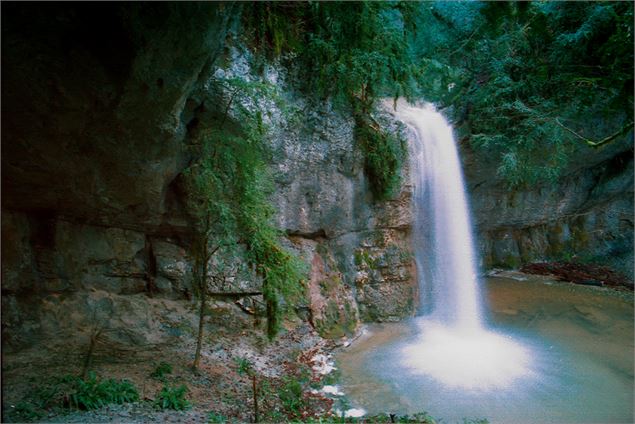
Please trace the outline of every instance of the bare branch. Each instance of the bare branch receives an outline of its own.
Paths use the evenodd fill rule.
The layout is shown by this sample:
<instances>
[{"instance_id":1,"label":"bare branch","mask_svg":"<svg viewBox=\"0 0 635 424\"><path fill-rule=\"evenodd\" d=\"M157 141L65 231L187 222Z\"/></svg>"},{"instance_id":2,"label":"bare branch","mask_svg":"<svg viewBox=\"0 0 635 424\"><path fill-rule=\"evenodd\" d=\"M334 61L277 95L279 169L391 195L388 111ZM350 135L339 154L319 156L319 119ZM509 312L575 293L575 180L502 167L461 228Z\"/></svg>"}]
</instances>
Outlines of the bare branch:
<instances>
[{"instance_id":1,"label":"bare branch","mask_svg":"<svg viewBox=\"0 0 635 424\"><path fill-rule=\"evenodd\" d=\"M554 121L561 127L585 142L591 147L597 148L602 146L616 139L625 134L634 127L634 121L629 123L615 133L608 136L598 141L594 141L579 134L578 133L562 124L557 117Z\"/></svg>"}]
</instances>

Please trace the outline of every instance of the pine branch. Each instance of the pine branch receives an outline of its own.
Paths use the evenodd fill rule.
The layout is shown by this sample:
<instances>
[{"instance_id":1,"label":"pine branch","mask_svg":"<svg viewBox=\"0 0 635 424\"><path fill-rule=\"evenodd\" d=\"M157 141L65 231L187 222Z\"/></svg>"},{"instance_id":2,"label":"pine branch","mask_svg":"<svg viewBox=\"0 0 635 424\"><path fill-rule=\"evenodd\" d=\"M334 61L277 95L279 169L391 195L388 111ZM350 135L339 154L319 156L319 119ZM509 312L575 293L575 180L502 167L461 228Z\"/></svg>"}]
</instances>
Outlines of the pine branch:
<instances>
[{"instance_id":1,"label":"pine branch","mask_svg":"<svg viewBox=\"0 0 635 424\"><path fill-rule=\"evenodd\" d=\"M567 127L560 122L558 118L556 118L555 121L559 126L566 130L580 139L586 142L590 147L597 148L609 143L616 139L625 134L634 127L634 121L627 124L622 128L616 132L598 141L594 141L579 134L573 130Z\"/></svg>"}]
</instances>

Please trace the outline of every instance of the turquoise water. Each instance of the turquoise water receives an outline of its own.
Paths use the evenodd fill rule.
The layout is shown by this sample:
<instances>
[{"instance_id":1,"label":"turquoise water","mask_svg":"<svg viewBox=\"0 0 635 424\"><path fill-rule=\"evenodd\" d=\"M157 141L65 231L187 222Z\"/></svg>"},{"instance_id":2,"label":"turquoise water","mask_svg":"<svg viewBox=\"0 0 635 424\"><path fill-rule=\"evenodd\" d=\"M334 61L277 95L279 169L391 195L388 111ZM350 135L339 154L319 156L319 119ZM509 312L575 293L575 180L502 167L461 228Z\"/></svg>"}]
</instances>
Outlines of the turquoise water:
<instances>
[{"instance_id":1,"label":"turquoise water","mask_svg":"<svg viewBox=\"0 0 635 424\"><path fill-rule=\"evenodd\" d=\"M549 282L536 277L518 277L527 278L524 282L506 278L489 278L485 286L490 314L486 319L488 329L522 349L525 355L522 373L500 372L505 369L516 370L520 364L500 363L500 367L489 369L483 367L480 356L496 355L499 349L488 350L483 346L458 343L461 358L468 357L464 370L452 365L453 352L443 352L435 357L434 369L438 373L420 373L411 365L411 357L421 340L422 317L401 323L368 326L368 333L337 355L337 361L342 373L342 388L354 406L363 408L369 413L412 413L424 410L445 422L463 422L464 418L486 418L493 423L594 423L633 422L633 306L632 293L622 293L604 289ZM464 374L469 384L460 384L459 377ZM438 358L448 355L448 365ZM474 372L469 369L470 363L474 365ZM488 378L492 374L500 374L495 378ZM452 378L443 378L444 372Z\"/></svg>"}]
</instances>

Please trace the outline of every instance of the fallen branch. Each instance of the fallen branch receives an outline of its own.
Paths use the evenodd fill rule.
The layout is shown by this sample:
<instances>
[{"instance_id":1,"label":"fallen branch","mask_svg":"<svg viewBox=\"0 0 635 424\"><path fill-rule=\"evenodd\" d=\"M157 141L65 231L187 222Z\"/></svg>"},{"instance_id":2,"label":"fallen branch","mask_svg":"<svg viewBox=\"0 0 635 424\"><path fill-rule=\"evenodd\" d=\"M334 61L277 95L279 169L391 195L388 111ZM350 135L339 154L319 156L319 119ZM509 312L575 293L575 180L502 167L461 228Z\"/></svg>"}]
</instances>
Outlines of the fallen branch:
<instances>
[{"instance_id":1,"label":"fallen branch","mask_svg":"<svg viewBox=\"0 0 635 424\"><path fill-rule=\"evenodd\" d=\"M587 143L591 147L597 148L602 146L625 134L634 127L634 121L627 124L621 129L615 133L606 137L603 139L598 141L594 141L583 136L571 129L561 123L557 117L554 121L561 127L574 135Z\"/></svg>"}]
</instances>

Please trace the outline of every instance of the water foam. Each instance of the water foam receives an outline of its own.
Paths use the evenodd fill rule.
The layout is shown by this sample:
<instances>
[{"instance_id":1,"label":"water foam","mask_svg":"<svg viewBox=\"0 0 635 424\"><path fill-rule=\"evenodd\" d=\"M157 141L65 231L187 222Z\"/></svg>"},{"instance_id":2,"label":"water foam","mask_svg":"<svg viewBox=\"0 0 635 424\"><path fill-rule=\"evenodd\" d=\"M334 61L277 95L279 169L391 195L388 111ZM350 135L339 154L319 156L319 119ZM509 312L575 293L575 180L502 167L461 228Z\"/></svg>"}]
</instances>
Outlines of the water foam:
<instances>
[{"instance_id":1,"label":"water foam","mask_svg":"<svg viewBox=\"0 0 635 424\"><path fill-rule=\"evenodd\" d=\"M416 107L400 102L394 115L412 129L410 171L413 189L413 239L421 297L421 311L426 316L419 321L420 339L402 350L404 364L412 373L429 376L449 387L480 390L505 388L520 378L531 375L529 351L506 336L485 330L483 322L471 225L460 160L452 128L441 114L431 105Z\"/></svg>"},{"instance_id":2,"label":"water foam","mask_svg":"<svg viewBox=\"0 0 635 424\"><path fill-rule=\"evenodd\" d=\"M491 390L500 389L510 386L520 378L529 377L533 374L530 364L530 351L507 336L484 330L459 330L431 321L424 321L420 323L421 333L415 342L403 347L401 362L411 373L428 376L450 388L472 390Z\"/></svg>"}]
</instances>

